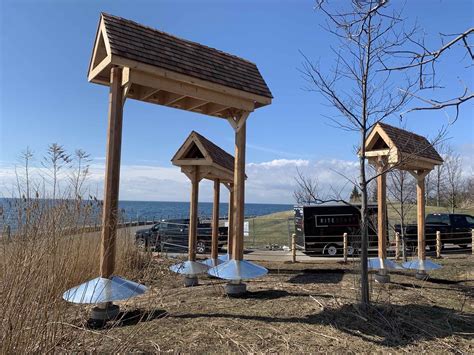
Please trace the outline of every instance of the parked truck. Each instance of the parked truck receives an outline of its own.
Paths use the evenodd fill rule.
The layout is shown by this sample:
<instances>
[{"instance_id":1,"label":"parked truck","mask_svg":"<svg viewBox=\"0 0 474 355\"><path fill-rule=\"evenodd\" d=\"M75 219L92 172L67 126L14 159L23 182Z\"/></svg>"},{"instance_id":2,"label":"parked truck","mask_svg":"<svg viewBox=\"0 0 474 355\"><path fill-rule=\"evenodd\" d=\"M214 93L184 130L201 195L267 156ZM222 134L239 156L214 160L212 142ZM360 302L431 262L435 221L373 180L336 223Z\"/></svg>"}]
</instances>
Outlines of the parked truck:
<instances>
[{"instance_id":1,"label":"parked truck","mask_svg":"<svg viewBox=\"0 0 474 355\"><path fill-rule=\"evenodd\" d=\"M150 228L136 231L135 236L135 243L140 249L147 250L161 250L171 252L187 252L188 246L189 224L189 219L170 219L161 221ZM198 222L196 250L197 253L205 253L209 251L211 247L212 233L212 228L210 223L206 222ZM219 227L218 238L218 243L220 249L227 243L228 227Z\"/></svg>"},{"instance_id":2,"label":"parked truck","mask_svg":"<svg viewBox=\"0 0 474 355\"><path fill-rule=\"evenodd\" d=\"M299 249L308 254L321 254L330 256L334 256L342 254L343 246L343 234L348 233L348 255L359 254L361 245L360 208L360 204L350 204L349 203L328 203L294 206L296 243ZM369 249L376 249L377 245L377 204L369 204L367 207L369 216L368 233Z\"/></svg>"},{"instance_id":3,"label":"parked truck","mask_svg":"<svg viewBox=\"0 0 474 355\"><path fill-rule=\"evenodd\" d=\"M452 244L457 245L462 248L466 248L472 241L472 236L471 231L474 227L474 217L466 214L431 213L427 215L425 221L425 236L426 246L433 250L436 248L436 233L438 230L441 234L441 242L443 248L445 244ZM404 232L407 247L413 249L417 247L417 224L407 224ZM401 233L401 227L399 224L395 226L395 231Z\"/></svg>"}]
</instances>

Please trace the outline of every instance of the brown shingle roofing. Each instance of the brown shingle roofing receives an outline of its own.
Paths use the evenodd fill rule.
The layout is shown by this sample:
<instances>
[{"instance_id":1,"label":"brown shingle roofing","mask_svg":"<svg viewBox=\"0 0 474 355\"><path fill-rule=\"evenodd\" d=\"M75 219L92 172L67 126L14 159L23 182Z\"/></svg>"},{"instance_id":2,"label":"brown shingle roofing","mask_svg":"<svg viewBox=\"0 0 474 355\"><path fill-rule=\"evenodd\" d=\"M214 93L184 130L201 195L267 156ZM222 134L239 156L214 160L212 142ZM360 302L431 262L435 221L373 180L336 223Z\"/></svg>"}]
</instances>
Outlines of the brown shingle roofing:
<instances>
[{"instance_id":1,"label":"brown shingle roofing","mask_svg":"<svg viewBox=\"0 0 474 355\"><path fill-rule=\"evenodd\" d=\"M102 13L108 38L110 43L112 54L139 62L151 65L243 91L271 98L271 93L255 64L233 55L193 42L175 37L166 33L137 23L126 19Z\"/></svg>"},{"instance_id":2,"label":"brown shingle roofing","mask_svg":"<svg viewBox=\"0 0 474 355\"><path fill-rule=\"evenodd\" d=\"M197 138L204 147L210 156L214 163L233 172L234 170L234 157L212 142L203 136L198 133L194 131L190 135L195 134Z\"/></svg>"},{"instance_id":3,"label":"brown shingle roofing","mask_svg":"<svg viewBox=\"0 0 474 355\"><path fill-rule=\"evenodd\" d=\"M421 157L430 159L441 162L444 161L428 140L424 137L408 131L383 123L378 123L399 150L404 153Z\"/></svg>"}]
</instances>

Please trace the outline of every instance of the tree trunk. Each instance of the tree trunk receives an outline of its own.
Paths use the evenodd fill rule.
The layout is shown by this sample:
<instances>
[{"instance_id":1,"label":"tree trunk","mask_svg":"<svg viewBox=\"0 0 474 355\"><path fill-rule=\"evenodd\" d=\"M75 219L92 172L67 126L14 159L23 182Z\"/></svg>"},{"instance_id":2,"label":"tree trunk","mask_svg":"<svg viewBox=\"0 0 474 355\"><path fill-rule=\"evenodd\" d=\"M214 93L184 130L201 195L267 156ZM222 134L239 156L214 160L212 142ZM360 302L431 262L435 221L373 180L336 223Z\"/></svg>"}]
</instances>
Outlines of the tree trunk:
<instances>
[{"instance_id":1,"label":"tree trunk","mask_svg":"<svg viewBox=\"0 0 474 355\"><path fill-rule=\"evenodd\" d=\"M367 200L368 202L367 193L366 177L365 166L365 130L361 129L361 155L359 159L360 165L360 177L361 199L361 207L360 211L361 215L361 273L360 277L361 287L361 304L364 309L368 306L370 301L369 296L368 269L368 235L367 212Z\"/></svg>"}]
</instances>

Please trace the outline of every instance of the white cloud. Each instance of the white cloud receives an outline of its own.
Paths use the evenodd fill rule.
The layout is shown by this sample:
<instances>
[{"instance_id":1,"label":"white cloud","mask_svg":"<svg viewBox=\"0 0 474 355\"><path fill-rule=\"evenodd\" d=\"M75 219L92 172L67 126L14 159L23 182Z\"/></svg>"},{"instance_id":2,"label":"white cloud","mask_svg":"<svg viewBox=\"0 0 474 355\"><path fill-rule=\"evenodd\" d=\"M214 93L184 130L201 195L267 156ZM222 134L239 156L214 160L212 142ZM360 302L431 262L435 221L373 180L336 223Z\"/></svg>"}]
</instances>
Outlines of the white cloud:
<instances>
[{"instance_id":1,"label":"white cloud","mask_svg":"<svg viewBox=\"0 0 474 355\"><path fill-rule=\"evenodd\" d=\"M300 159L278 159L273 161L247 164L246 171L248 178L246 184L246 201L258 203L293 203L293 191L296 187L295 176L298 168L303 174L317 178L321 189L327 192L331 189L349 191L347 180L341 176L346 176L351 179L357 176L357 162L341 160L326 160L312 161ZM124 200L138 200L189 201L190 189L190 183L187 177L175 166L138 165L122 165L120 180L120 198ZM90 174L87 185L91 195L102 197L104 174L104 163L94 161L90 168ZM16 178L14 165L0 167L0 196L10 197L15 190ZM212 183L204 180L200 185L200 201L212 201ZM32 168L31 173L37 183L45 173L44 168ZM221 201L226 201L228 197L227 190L223 186ZM61 186L65 186L67 178L63 174ZM20 179L23 175L19 167Z\"/></svg>"},{"instance_id":2,"label":"white cloud","mask_svg":"<svg viewBox=\"0 0 474 355\"><path fill-rule=\"evenodd\" d=\"M308 160L298 159L276 159L271 161L259 163L250 163L246 165L249 167L263 167L268 168L279 167L290 166L299 167L306 166L310 165Z\"/></svg>"}]
</instances>

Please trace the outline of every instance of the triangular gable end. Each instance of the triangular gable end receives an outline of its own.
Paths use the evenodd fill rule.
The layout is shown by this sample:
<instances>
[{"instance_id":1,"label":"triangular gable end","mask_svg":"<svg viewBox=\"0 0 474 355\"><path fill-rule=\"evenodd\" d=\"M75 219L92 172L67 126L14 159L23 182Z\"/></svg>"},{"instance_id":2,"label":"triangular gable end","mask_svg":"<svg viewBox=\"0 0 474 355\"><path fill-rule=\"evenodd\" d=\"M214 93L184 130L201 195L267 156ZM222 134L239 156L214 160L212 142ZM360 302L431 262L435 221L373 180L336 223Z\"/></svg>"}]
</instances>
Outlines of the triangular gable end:
<instances>
[{"instance_id":1,"label":"triangular gable end","mask_svg":"<svg viewBox=\"0 0 474 355\"><path fill-rule=\"evenodd\" d=\"M377 124L369 135L366 140L365 150L368 151L386 149L397 148L388 136L383 130L381 126Z\"/></svg>"},{"instance_id":2,"label":"triangular gable end","mask_svg":"<svg viewBox=\"0 0 474 355\"><path fill-rule=\"evenodd\" d=\"M90 62L88 76L88 80L91 81L97 77L111 62L111 52L110 43L107 35L103 18L101 17L98 27L95 40L94 45L92 56Z\"/></svg>"},{"instance_id":3,"label":"triangular gable end","mask_svg":"<svg viewBox=\"0 0 474 355\"><path fill-rule=\"evenodd\" d=\"M179 166L182 165L191 165L189 164L201 165L204 163L211 165L213 163L207 151L200 141L196 134L192 132L180 148L172 159L172 163Z\"/></svg>"},{"instance_id":4,"label":"triangular gable end","mask_svg":"<svg viewBox=\"0 0 474 355\"><path fill-rule=\"evenodd\" d=\"M205 159L205 157L203 153L200 148L199 148L195 142L192 142L192 143L188 148L187 150L180 159Z\"/></svg>"},{"instance_id":5,"label":"triangular gable end","mask_svg":"<svg viewBox=\"0 0 474 355\"><path fill-rule=\"evenodd\" d=\"M378 132L377 131L374 137L366 148L367 151L375 150L379 150L390 149L390 148L386 141L382 138Z\"/></svg>"}]
</instances>

